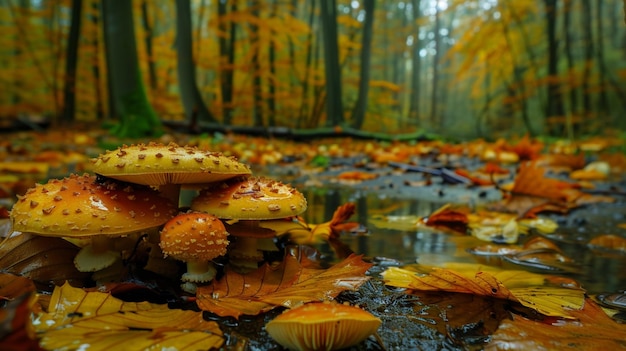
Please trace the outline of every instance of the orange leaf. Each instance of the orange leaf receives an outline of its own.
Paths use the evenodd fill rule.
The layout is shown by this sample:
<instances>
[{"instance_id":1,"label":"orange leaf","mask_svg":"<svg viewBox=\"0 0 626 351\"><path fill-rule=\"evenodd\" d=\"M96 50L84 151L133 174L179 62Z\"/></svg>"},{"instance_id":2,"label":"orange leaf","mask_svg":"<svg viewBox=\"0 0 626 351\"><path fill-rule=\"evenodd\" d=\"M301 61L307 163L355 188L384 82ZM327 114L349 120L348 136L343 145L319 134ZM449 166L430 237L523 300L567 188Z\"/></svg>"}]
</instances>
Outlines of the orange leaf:
<instances>
[{"instance_id":1,"label":"orange leaf","mask_svg":"<svg viewBox=\"0 0 626 351\"><path fill-rule=\"evenodd\" d=\"M244 275L227 269L225 276L207 286L200 286L197 290L197 304L202 310L209 311L221 316L231 316L237 318L242 315L255 315L272 309L278 306L292 307L306 302L323 300L335 297L342 291L349 289L355 289L369 279L364 274L372 265L361 260L361 256L353 255L327 269L310 268L305 266L305 258L295 256L294 250L286 255L284 261L277 266L273 267L267 264L254 271Z\"/></svg>"},{"instance_id":2,"label":"orange leaf","mask_svg":"<svg viewBox=\"0 0 626 351\"><path fill-rule=\"evenodd\" d=\"M338 179L345 180L350 180L359 181L375 179L379 176L376 174L360 171L345 171L347 172L343 172L338 175Z\"/></svg>"},{"instance_id":3,"label":"orange leaf","mask_svg":"<svg viewBox=\"0 0 626 351\"><path fill-rule=\"evenodd\" d=\"M456 233L466 234L469 220L467 215L467 211L460 209L452 209L450 205L447 204L431 214L427 219L419 220L424 224L431 227L441 228L441 227L449 229Z\"/></svg>"},{"instance_id":4,"label":"orange leaf","mask_svg":"<svg viewBox=\"0 0 626 351\"><path fill-rule=\"evenodd\" d=\"M497 331L495 332L485 350L563 350L567 349L578 350L612 350L624 348L624 335L626 335L626 325L617 323L605 314L602 310L593 300L586 299L584 309L577 311L571 311L571 315L577 319L573 321L558 319L550 323L536 321L517 315L513 315L513 319L503 321Z\"/></svg>"}]
</instances>

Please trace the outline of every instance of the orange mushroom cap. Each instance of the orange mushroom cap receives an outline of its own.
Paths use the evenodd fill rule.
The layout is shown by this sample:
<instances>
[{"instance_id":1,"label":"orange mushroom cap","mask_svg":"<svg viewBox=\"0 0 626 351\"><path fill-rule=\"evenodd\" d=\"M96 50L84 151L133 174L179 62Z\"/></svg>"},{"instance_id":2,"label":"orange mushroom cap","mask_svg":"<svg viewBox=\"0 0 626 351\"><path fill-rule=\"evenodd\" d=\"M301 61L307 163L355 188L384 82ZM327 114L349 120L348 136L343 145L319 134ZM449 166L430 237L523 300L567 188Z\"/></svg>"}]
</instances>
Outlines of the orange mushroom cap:
<instances>
[{"instance_id":1,"label":"orange mushroom cap","mask_svg":"<svg viewBox=\"0 0 626 351\"><path fill-rule=\"evenodd\" d=\"M191 212L189 213L179 214L166 223L161 232L160 246L164 254L182 261L208 261L226 254L229 242L227 238L229 235L223 223L216 217L211 214Z\"/></svg>"},{"instance_id":2,"label":"orange mushroom cap","mask_svg":"<svg viewBox=\"0 0 626 351\"><path fill-rule=\"evenodd\" d=\"M216 186L203 189L197 197L192 200L191 206L192 210L210 213L221 219L259 220L283 218L297 215L305 211L307 207L306 198L296 189L281 182L264 177L248 177L230 182L220 184Z\"/></svg>"},{"instance_id":3,"label":"orange mushroom cap","mask_svg":"<svg viewBox=\"0 0 626 351\"><path fill-rule=\"evenodd\" d=\"M110 235L119 236L159 227L176 214L177 206L161 196L155 191L147 187L120 183L113 181L97 181L96 176L86 175L74 175L61 179L53 179L45 184L38 184L26 192L24 196L20 196L10 212L14 230L48 236L71 237L83 237L97 235Z\"/></svg>"},{"instance_id":4,"label":"orange mushroom cap","mask_svg":"<svg viewBox=\"0 0 626 351\"><path fill-rule=\"evenodd\" d=\"M205 151L196 147L182 146L172 143L166 145L158 143L149 143L120 147L115 150L104 153L92 160L94 172L101 175L125 181L147 185L185 184L206 183L220 181L238 176L251 174L250 167L238 161L234 157L230 157L218 152Z\"/></svg>"},{"instance_id":5,"label":"orange mushroom cap","mask_svg":"<svg viewBox=\"0 0 626 351\"><path fill-rule=\"evenodd\" d=\"M376 332L381 323L379 319L368 312L357 307L330 302L317 302L303 305L285 312L275 318L266 325L266 329L270 336L283 346L292 350L329 350L342 349L357 344Z\"/></svg>"}]
</instances>

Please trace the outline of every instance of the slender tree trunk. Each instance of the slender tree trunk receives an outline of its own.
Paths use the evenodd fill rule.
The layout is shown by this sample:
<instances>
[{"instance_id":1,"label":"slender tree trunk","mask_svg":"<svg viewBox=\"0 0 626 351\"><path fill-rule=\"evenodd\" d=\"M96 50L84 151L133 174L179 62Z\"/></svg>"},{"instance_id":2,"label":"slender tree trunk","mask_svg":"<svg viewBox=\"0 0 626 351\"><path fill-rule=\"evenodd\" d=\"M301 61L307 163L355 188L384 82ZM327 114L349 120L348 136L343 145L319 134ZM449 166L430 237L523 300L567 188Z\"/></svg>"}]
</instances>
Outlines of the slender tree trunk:
<instances>
[{"instance_id":1,"label":"slender tree trunk","mask_svg":"<svg viewBox=\"0 0 626 351\"><path fill-rule=\"evenodd\" d=\"M219 38L220 66L220 81L222 98L223 114L223 123L230 126L232 123L233 106L232 106L235 51L236 29L236 24L232 21L227 22L224 20L229 10L228 6L230 3L230 12L233 13L237 11L237 0L229 1L218 1L218 16L220 20L218 27L222 34Z\"/></svg>"},{"instance_id":2,"label":"slender tree trunk","mask_svg":"<svg viewBox=\"0 0 626 351\"><path fill-rule=\"evenodd\" d=\"M597 112L599 113L599 116L610 116L610 106L607 91L608 87L607 80L607 71L604 56L604 33L603 26L605 22L603 18L603 1L595 0L596 9L596 38L595 42L597 43L596 47L598 72L599 74L599 82L598 83L600 87Z\"/></svg>"},{"instance_id":3,"label":"slender tree trunk","mask_svg":"<svg viewBox=\"0 0 626 351\"><path fill-rule=\"evenodd\" d=\"M253 117L253 126L259 127L264 125L264 120L262 92L262 78L261 57L260 59L261 49L260 38L258 33L259 29L256 24L250 24L250 44L251 50L254 50L252 57L251 70L253 76L252 81L252 87L254 104ZM259 0L251 0L249 5L251 14L260 20L261 18L260 8L261 4Z\"/></svg>"},{"instance_id":4,"label":"slender tree trunk","mask_svg":"<svg viewBox=\"0 0 626 351\"><path fill-rule=\"evenodd\" d=\"M308 111L310 117L312 114L309 108L309 85L310 73L312 69L313 50L316 46L317 42L313 34L316 2L315 0L310 0L309 2L310 6L308 24L311 29L307 35L306 46L306 60L304 70L304 76L301 83L301 87L302 91L300 107L299 116L297 124L297 128L303 128L303 122ZM308 122L304 124L308 126ZM306 119L310 121L310 118Z\"/></svg>"},{"instance_id":5,"label":"slender tree trunk","mask_svg":"<svg viewBox=\"0 0 626 351\"><path fill-rule=\"evenodd\" d=\"M157 86L157 80L155 62L153 54L153 30L151 22L149 16L149 5L147 0L143 0L141 4L141 13L142 23L145 33L144 41L145 43L145 48L148 60L148 79L151 90L156 90Z\"/></svg>"},{"instance_id":6,"label":"slender tree trunk","mask_svg":"<svg viewBox=\"0 0 626 351\"><path fill-rule=\"evenodd\" d=\"M94 52L97 54L93 54L91 64L91 71L93 75L95 93L96 97L96 119L100 121L104 119L105 113L103 90L102 88L103 84L101 77L101 70L99 57L100 47L101 47L100 36L95 30L91 38L90 38L95 49ZM91 4L93 12L97 14L101 12L99 10L100 8L98 2L92 2ZM90 18L97 29L99 26L99 15L92 15Z\"/></svg>"},{"instance_id":7,"label":"slender tree trunk","mask_svg":"<svg viewBox=\"0 0 626 351\"><path fill-rule=\"evenodd\" d=\"M326 82L326 107L327 113L326 122L326 126L341 126L344 122L342 100L341 73L339 58L337 23L336 19L337 15L336 0L321 0L321 19L322 35L324 39L324 58Z\"/></svg>"},{"instance_id":8,"label":"slender tree trunk","mask_svg":"<svg viewBox=\"0 0 626 351\"><path fill-rule=\"evenodd\" d=\"M276 126L276 121L275 117L276 113L276 87L277 83L276 70L276 50L274 42L270 40L268 48L269 79L267 81L268 87L268 91L269 95L266 100L267 105L268 125L271 126ZM274 0L271 5L270 17L276 17L278 12L278 5L275 0Z\"/></svg>"},{"instance_id":9,"label":"slender tree trunk","mask_svg":"<svg viewBox=\"0 0 626 351\"><path fill-rule=\"evenodd\" d=\"M439 126L440 119L438 107L439 74L441 51L441 37L440 33L441 25L441 15L439 9L436 7L435 14L435 23L433 31L434 33L435 53L433 57L432 72L433 77L432 80L431 105L430 121L432 126L438 129L443 126Z\"/></svg>"},{"instance_id":10,"label":"slender tree trunk","mask_svg":"<svg viewBox=\"0 0 626 351\"><path fill-rule=\"evenodd\" d=\"M546 27L548 46L548 69L547 74L549 78L547 89L548 97L546 113L546 117L561 117L565 115L564 110L560 85L556 80L558 76L558 44L556 35L557 13L557 6L558 0L544 0Z\"/></svg>"},{"instance_id":11,"label":"slender tree trunk","mask_svg":"<svg viewBox=\"0 0 626 351\"><path fill-rule=\"evenodd\" d=\"M414 27L413 33L414 37L412 55L412 67L410 88L411 86L410 94L409 117L416 125L420 125L420 115L419 111L420 107L420 95L421 91L420 86L421 64L420 50L422 49L422 42L419 35L420 30L418 21L421 17L421 0L412 0L412 11Z\"/></svg>"},{"instance_id":12,"label":"slender tree trunk","mask_svg":"<svg viewBox=\"0 0 626 351\"><path fill-rule=\"evenodd\" d=\"M75 92L76 82L76 70L78 58L78 51L82 11L82 0L72 0L70 28L68 42L66 50L66 63L64 89L64 100L62 118L62 124L68 124L74 120L75 110L76 90Z\"/></svg>"},{"instance_id":13,"label":"slender tree trunk","mask_svg":"<svg viewBox=\"0 0 626 351\"><path fill-rule=\"evenodd\" d=\"M176 48L178 61L177 65L180 93L185 111L186 119L189 123L189 129L193 132L198 131L198 121L212 122L216 122L203 100L197 85L196 80L195 63L193 59L192 42L191 9L191 4L190 0L176 0Z\"/></svg>"},{"instance_id":14,"label":"slender tree trunk","mask_svg":"<svg viewBox=\"0 0 626 351\"><path fill-rule=\"evenodd\" d=\"M361 129L364 122L367 108L368 100L369 83L370 71L371 43L373 35L373 28L375 5L375 0L364 0L365 20L364 18L361 51L361 59L359 93L352 113L353 125L354 129Z\"/></svg>"},{"instance_id":15,"label":"slender tree trunk","mask_svg":"<svg viewBox=\"0 0 626 351\"><path fill-rule=\"evenodd\" d=\"M111 94L109 98L113 100L114 112L121 122L110 131L120 137L129 137L156 136L163 133L161 122L149 102L142 81L138 61L132 11L132 2L125 0L101 0L103 19L104 33L109 80L111 85Z\"/></svg>"},{"instance_id":16,"label":"slender tree trunk","mask_svg":"<svg viewBox=\"0 0 626 351\"><path fill-rule=\"evenodd\" d=\"M584 56L585 60L583 72L581 88L582 90L583 116L586 118L590 116L592 112L592 98L590 90L590 84L592 64L594 52L592 29L592 17L591 13L592 9L590 0L582 0L582 24L584 48Z\"/></svg>"},{"instance_id":17,"label":"slender tree trunk","mask_svg":"<svg viewBox=\"0 0 626 351\"><path fill-rule=\"evenodd\" d=\"M563 23L563 33L565 33L564 48L569 74L573 73L575 69L575 64L572 45L571 20L572 0L564 0ZM566 132L569 140L573 140L574 136L574 127L572 117L577 115L579 113L577 88L571 86L569 92L570 111L566 115Z\"/></svg>"}]
</instances>

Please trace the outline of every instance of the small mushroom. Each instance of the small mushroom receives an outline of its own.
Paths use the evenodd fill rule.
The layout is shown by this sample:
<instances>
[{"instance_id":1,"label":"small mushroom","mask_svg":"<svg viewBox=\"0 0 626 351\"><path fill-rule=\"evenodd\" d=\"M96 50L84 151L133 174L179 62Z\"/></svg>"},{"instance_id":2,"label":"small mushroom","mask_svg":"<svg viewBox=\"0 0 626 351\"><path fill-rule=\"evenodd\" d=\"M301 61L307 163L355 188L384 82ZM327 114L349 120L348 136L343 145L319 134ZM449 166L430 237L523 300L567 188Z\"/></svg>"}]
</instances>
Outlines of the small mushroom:
<instances>
[{"instance_id":1,"label":"small mushroom","mask_svg":"<svg viewBox=\"0 0 626 351\"><path fill-rule=\"evenodd\" d=\"M229 234L226 230L223 223L216 217L207 213L188 212L176 216L166 223L160 234L160 246L164 255L186 262L187 272L181 277L181 281L192 284L183 284L183 290L190 292L195 292L195 283L209 282L216 276L216 270L211 260L226 254L229 242L227 238Z\"/></svg>"},{"instance_id":2,"label":"small mushroom","mask_svg":"<svg viewBox=\"0 0 626 351\"><path fill-rule=\"evenodd\" d=\"M178 204L181 185L186 184L201 184L221 181L238 176L251 174L250 168L233 157L227 156L221 153L202 150L196 147L188 146L180 146L174 143L166 144L153 143L125 146L105 153L92 160L94 173L104 176L142 185L158 186L161 193Z\"/></svg>"},{"instance_id":3,"label":"small mushroom","mask_svg":"<svg viewBox=\"0 0 626 351\"><path fill-rule=\"evenodd\" d=\"M330 302L313 302L286 311L269 322L265 327L270 336L282 346L291 350L333 350L346 348L355 345L364 340L370 335L375 334L381 323L379 319L368 312L357 307Z\"/></svg>"},{"instance_id":4,"label":"small mushroom","mask_svg":"<svg viewBox=\"0 0 626 351\"><path fill-rule=\"evenodd\" d=\"M212 214L223 220L233 220L234 223L228 225L228 230L235 239L228 253L230 265L238 271L244 273L257 268L259 263L263 258L263 254L260 249L268 246L261 242L274 239L275 235L274 231L259 226L259 221L264 220L284 218L300 214L306 210L307 206L306 198L297 189L278 181L265 177L245 177L225 182L201 190L199 195L191 201L191 209Z\"/></svg>"},{"instance_id":5,"label":"small mushroom","mask_svg":"<svg viewBox=\"0 0 626 351\"><path fill-rule=\"evenodd\" d=\"M133 244L134 240L122 239L158 228L176 214L177 209L175 205L155 191L147 187L107 180L101 181L94 176L85 174L81 176L74 174L62 179L53 179L45 184L38 184L26 192L23 196L19 196L11 211L11 218L14 230L45 236L63 237L75 242L87 242L74 259L77 270L85 272L94 272L112 265L121 258L119 244L126 242Z\"/></svg>"}]
</instances>

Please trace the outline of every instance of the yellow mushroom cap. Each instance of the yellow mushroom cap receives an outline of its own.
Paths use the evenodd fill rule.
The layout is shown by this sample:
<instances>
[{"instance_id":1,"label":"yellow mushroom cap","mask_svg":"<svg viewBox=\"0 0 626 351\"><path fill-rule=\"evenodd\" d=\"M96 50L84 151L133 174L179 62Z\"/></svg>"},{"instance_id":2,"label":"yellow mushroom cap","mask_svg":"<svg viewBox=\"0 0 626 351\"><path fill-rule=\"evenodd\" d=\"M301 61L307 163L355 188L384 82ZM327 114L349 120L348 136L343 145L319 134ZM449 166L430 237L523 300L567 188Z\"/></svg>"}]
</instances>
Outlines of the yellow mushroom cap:
<instances>
[{"instance_id":1,"label":"yellow mushroom cap","mask_svg":"<svg viewBox=\"0 0 626 351\"><path fill-rule=\"evenodd\" d=\"M164 254L182 261L208 261L226 254L226 249L229 243L227 239L228 233L223 223L216 217L212 215L204 213L195 213L191 212L177 215L165 224L160 236L160 246Z\"/></svg>"},{"instance_id":2,"label":"yellow mushroom cap","mask_svg":"<svg viewBox=\"0 0 626 351\"><path fill-rule=\"evenodd\" d=\"M206 212L223 219L259 220L283 218L300 214L307 209L307 201L303 194L296 189L281 182L264 177L249 177L236 181L223 183L202 190L198 196L192 200L191 210Z\"/></svg>"},{"instance_id":3,"label":"yellow mushroom cap","mask_svg":"<svg viewBox=\"0 0 626 351\"><path fill-rule=\"evenodd\" d=\"M108 180L100 183L95 176L85 175L72 175L62 179L53 179L45 184L38 184L19 197L10 214L14 230L47 236L80 237L98 235L124 235L158 227L176 214L177 206L161 196L155 191L147 187L125 184Z\"/></svg>"},{"instance_id":4,"label":"yellow mushroom cap","mask_svg":"<svg viewBox=\"0 0 626 351\"><path fill-rule=\"evenodd\" d=\"M357 307L335 303L323 302L309 303L285 312L275 318L266 325L266 329L270 336L284 347L293 350L329 350L342 349L357 344L376 332L381 323L380 319Z\"/></svg>"},{"instance_id":5,"label":"yellow mushroom cap","mask_svg":"<svg viewBox=\"0 0 626 351\"><path fill-rule=\"evenodd\" d=\"M196 147L182 146L172 143L167 145L158 143L147 143L120 147L115 150L104 153L92 160L94 172L101 175L133 183L148 185L183 184L207 183L219 181L238 176L251 174L250 167L238 161L234 157L230 157L218 152L205 151Z\"/></svg>"}]
</instances>

